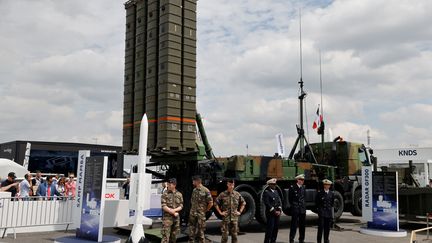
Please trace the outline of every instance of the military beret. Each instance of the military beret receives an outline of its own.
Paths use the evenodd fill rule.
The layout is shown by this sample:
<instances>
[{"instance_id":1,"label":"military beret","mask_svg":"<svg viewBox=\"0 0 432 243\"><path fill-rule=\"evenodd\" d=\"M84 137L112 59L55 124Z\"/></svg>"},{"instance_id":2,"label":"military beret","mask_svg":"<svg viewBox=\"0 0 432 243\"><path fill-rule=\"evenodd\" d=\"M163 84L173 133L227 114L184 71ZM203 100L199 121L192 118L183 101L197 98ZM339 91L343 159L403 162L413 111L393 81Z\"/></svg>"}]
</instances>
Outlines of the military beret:
<instances>
[{"instance_id":1,"label":"military beret","mask_svg":"<svg viewBox=\"0 0 432 243\"><path fill-rule=\"evenodd\" d=\"M170 178L168 181L168 183L175 184L177 184L177 182L176 178Z\"/></svg>"},{"instance_id":2,"label":"military beret","mask_svg":"<svg viewBox=\"0 0 432 243\"><path fill-rule=\"evenodd\" d=\"M275 178L271 178L273 179L269 179L267 182L267 185L274 184L276 184L277 179Z\"/></svg>"},{"instance_id":3,"label":"military beret","mask_svg":"<svg viewBox=\"0 0 432 243\"><path fill-rule=\"evenodd\" d=\"M195 180L193 181L197 180L201 180L202 179L200 175L194 175L192 178L192 180Z\"/></svg>"},{"instance_id":4,"label":"military beret","mask_svg":"<svg viewBox=\"0 0 432 243\"><path fill-rule=\"evenodd\" d=\"M304 174L300 174L296 176L295 179L300 180L305 180L305 175Z\"/></svg>"},{"instance_id":5,"label":"military beret","mask_svg":"<svg viewBox=\"0 0 432 243\"><path fill-rule=\"evenodd\" d=\"M332 183L333 182L327 179L325 179L322 181L324 185L331 185Z\"/></svg>"}]
</instances>

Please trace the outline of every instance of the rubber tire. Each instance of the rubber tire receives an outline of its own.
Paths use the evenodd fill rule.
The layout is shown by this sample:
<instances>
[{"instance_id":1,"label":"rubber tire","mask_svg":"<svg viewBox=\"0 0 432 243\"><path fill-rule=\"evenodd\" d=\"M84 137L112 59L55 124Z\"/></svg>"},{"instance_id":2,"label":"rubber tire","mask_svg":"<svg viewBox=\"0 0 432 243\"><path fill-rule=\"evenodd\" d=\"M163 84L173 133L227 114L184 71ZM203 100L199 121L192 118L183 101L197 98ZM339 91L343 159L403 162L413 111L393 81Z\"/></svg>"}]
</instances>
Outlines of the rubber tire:
<instances>
[{"instance_id":1,"label":"rubber tire","mask_svg":"<svg viewBox=\"0 0 432 243\"><path fill-rule=\"evenodd\" d=\"M240 193L242 197L243 197L246 203L246 205L242 213L239 218L239 226L241 227L249 224L254 218L254 217L256 210L256 206L254 197L248 192L246 191L241 191Z\"/></svg>"},{"instance_id":2,"label":"rubber tire","mask_svg":"<svg viewBox=\"0 0 432 243\"><path fill-rule=\"evenodd\" d=\"M220 220L222 220L223 216L222 218L222 215L219 214L215 207L213 207L213 212L216 217Z\"/></svg>"},{"instance_id":3,"label":"rubber tire","mask_svg":"<svg viewBox=\"0 0 432 243\"><path fill-rule=\"evenodd\" d=\"M334 216L335 220L339 219L342 215L344 211L344 201L342 196L338 191L334 191Z\"/></svg>"},{"instance_id":4,"label":"rubber tire","mask_svg":"<svg viewBox=\"0 0 432 243\"><path fill-rule=\"evenodd\" d=\"M362 190L360 189L356 189L354 193L353 201L354 201L351 212L353 216L362 216Z\"/></svg>"},{"instance_id":5,"label":"rubber tire","mask_svg":"<svg viewBox=\"0 0 432 243\"><path fill-rule=\"evenodd\" d=\"M262 199L262 194L264 191L263 189L258 195L257 209L255 215L256 220L260 223L260 224L265 225L267 224L267 220L265 212L265 206Z\"/></svg>"},{"instance_id":6,"label":"rubber tire","mask_svg":"<svg viewBox=\"0 0 432 243\"><path fill-rule=\"evenodd\" d=\"M263 201L262 194L267 188L267 186L265 186L258 196L257 211L256 210L255 216L256 220L261 224L266 225L267 223L267 219L265 211L265 206ZM283 194L281 189L278 185L276 188L276 189L282 201L283 201Z\"/></svg>"},{"instance_id":7,"label":"rubber tire","mask_svg":"<svg viewBox=\"0 0 432 243\"><path fill-rule=\"evenodd\" d=\"M212 216L213 212L213 210L209 210L208 212L207 210L205 217L206 215L206 220L207 220Z\"/></svg>"}]
</instances>

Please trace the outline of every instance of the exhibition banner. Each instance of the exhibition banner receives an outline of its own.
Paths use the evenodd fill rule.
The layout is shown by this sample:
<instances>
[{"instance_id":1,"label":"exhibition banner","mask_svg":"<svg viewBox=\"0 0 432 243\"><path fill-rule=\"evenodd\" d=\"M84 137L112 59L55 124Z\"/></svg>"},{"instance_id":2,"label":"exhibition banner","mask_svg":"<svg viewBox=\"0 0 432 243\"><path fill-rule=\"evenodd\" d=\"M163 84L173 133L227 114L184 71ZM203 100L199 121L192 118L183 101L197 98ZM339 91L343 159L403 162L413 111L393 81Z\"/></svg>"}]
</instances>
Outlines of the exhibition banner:
<instances>
[{"instance_id":1,"label":"exhibition banner","mask_svg":"<svg viewBox=\"0 0 432 243\"><path fill-rule=\"evenodd\" d=\"M88 150L80 150L78 154L77 174L76 177L76 194L75 196L73 210L72 209L73 215L73 221L75 228L79 228L81 220L82 202L83 195L84 181L86 158L91 156L90 155L90 151Z\"/></svg>"},{"instance_id":2,"label":"exhibition banner","mask_svg":"<svg viewBox=\"0 0 432 243\"><path fill-rule=\"evenodd\" d=\"M87 157L85 164L85 170L82 204L80 228L76 232L77 237L89 240L101 242L103 237L103 223L106 181L108 157L94 156L96 157Z\"/></svg>"},{"instance_id":3,"label":"exhibition banner","mask_svg":"<svg viewBox=\"0 0 432 243\"><path fill-rule=\"evenodd\" d=\"M369 222L373 220L372 199L372 167L370 166L363 166L362 169L362 216L363 220Z\"/></svg>"},{"instance_id":4,"label":"exhibition banner","mask_svg":"<svg viewBox=\"0 0 432 243\"><path fill-rule=\"evenodd\" d=\"M372 222L368 222L368 228L383 230L395 231L399 231L398 189L398 179L397 172L373 172L372 177L373 184L372 189L373 218Z\"/></svg>"}]
</instances>

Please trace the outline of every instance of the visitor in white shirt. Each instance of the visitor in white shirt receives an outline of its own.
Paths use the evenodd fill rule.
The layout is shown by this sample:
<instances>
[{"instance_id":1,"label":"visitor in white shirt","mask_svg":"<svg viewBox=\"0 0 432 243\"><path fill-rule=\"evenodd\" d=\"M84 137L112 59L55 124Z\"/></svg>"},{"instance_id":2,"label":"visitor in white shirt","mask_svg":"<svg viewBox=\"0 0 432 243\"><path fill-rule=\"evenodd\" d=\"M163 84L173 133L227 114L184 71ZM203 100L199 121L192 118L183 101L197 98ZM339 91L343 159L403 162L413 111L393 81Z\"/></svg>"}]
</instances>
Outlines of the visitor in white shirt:
<instances>
[{"instance_id":1,"label":"visitor in white shirt","mask_svg":"<svg viewBox=\"0 0 432 243\"><path fill-rule=\"evenodd\" d=\"M19 188L20 195L23 200L29 200L29 197L33 195L32 192L31 187L32 189L32 177L30 173L26 173L24 177L25 178L19 185L20 190Z\"/></svg>"}]
</instances>

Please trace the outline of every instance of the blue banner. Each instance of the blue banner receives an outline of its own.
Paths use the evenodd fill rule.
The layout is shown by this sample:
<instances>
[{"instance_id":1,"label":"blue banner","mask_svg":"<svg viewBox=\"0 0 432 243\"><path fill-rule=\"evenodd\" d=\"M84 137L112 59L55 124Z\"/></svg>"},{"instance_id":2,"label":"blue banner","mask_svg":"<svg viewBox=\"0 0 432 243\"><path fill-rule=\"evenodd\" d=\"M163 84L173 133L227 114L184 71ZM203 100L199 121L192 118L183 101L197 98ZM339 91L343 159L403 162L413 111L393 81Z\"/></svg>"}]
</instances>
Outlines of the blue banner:
<instances>
[{"instance_id":1,"label":"blue banner","mask_svg":"<svg viewBox=\"0 0 432 243\"><path fill-rule=\"evenodd\" d=\"M107 157L87 157L85 164L85 170L82 203L80 228L77 229L76 233L76 237L99 242L102 242L103 222L103 217L105 188L106 175Z\"/></svg>"},{"instance_id":2,"label":"blue banner","mask_svg":"<svg viewBox=\"0 0 432 243\"><path fill-rule=\"evenodd\" d=\"M373 214L373 220L370 222L368 222L368 228L378 229L382 230L399 231L399 225L398 202L398 189L397 172L373 172L372 176L373 176L372 200Z\"/></svg>"}]
</instances>

